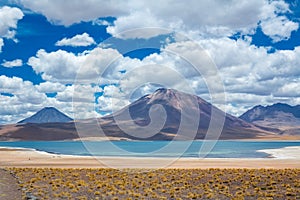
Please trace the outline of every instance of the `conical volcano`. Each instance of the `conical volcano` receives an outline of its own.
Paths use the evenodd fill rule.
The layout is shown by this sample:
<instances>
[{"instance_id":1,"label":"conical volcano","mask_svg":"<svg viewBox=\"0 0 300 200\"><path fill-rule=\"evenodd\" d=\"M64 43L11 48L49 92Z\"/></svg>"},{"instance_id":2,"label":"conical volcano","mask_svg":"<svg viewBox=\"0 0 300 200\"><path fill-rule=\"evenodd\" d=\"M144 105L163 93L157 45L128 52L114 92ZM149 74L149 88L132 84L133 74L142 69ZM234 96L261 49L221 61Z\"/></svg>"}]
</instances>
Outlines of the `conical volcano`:
<instances>
[{"instance_id":1,"label":"conical volcano","mask_svg":"<svg viewBox=\"0 0 300 200\"><path fill-rule=\"evenodd\" d=\"M179 139L219 139L219 135L218 132L221 133L220 139L231 139L253 138L270 134L270 133L252 124L235 117L222 111L198 96L171 89L160 88L151 94L145 95L128 106L106 117L102 118L103 129L107 135L114 130L115 133L119 126L119 131L134 139L172 139L176 137Z\"/></svg>"},{"instance_id":2,"label":"conical volcano","mask_svg":"<svg viewBox=\"0 0 300 200\"><path fill-rule=\"evenodd\" d=\"M73 120L73 119L69 117L55 108L53 107L45 107L33 115L17 123L49 123L60 122L58 123L69 122Z\"/></svg>"}]
</instances>

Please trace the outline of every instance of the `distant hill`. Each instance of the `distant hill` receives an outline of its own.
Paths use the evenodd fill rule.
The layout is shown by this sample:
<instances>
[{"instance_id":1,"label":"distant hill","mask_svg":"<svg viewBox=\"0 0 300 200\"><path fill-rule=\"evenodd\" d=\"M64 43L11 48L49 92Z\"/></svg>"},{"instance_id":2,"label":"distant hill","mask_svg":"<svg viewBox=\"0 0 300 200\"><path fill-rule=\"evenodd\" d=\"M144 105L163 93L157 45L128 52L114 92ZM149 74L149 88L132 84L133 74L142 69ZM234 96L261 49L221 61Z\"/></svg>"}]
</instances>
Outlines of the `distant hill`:
<instances>
[{"instance_id":1,"label":"distant hill","mask_svg":"<svg viewBox=\"0 0 300 200\"><path fill-rule=\"evenodd\" d=\"M261 126L278 129L280 134L284 134L295 135L300 134L300 105L294 106L282 103L279 103L268 106L263 106L259 105L254 107L246 112L240 116L240 119L242 119L248 122L250 122L255 124Z\"/></svg>"},{"instance_id":2,"label":"distant hill","mask_svg":"<svg viewBox=\"0 0 300 200\"><path fill-rule=\"evenodd\" d=\"M53 107L46 107L44 108L33 115L32 116L18 122L19 123L35 123L39 124L44 123L53 123L57 122L61 123L68 122L72 121L73 119L69 117L55 108Z\"/></svg>"}]
</instances>

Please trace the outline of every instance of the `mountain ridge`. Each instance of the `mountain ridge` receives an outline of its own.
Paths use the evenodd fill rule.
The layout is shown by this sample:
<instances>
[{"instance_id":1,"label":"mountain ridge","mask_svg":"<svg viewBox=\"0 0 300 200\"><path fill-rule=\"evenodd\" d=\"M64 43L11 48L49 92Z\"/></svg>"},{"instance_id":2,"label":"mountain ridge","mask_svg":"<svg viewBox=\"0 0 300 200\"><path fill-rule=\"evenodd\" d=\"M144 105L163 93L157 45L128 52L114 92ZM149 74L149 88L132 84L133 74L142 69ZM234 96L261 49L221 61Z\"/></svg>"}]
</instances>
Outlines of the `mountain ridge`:
<instances>
[{"instance_id":1,"label":"mountain ridge","mask_svg":"<svg viewBox=\"0 0 300 200\"><path fill-rule=\"evenodd\" d=\"M78 120L60 123L46 123L38 124L30 123L11 125L10 127L0 126L0 140L69 140L91 138L103 140L107 137L111 139L115 138L139 140L182 140L205 139L266 139L282 137L276 133L277 129L260 126L256 124L250 123L226 113L200 97L171 89L160 88L151 94L145 95L118 111L110 115L101 118L95 119ZM224 118L224 127L222 127L220 138L216 135L211 136L210 134L217 134L218 127ZM214 117L216 127L210 124L212 114ZM181 123L181 120L186 120L186 123ZM154 120L150 120L152 116ZM149 127L153 128L147 129Z\"/></svg>"},{"instance_id":2,"label":"mountain ridge","mask_svg":"<svg viewBox=\"0 0 300 200\"><path fill-rule=\"evenodd\" d=\"M277 112L291 113L295 118L300 118L300 105L292 106L288 104L282 103L276 103L276 104L265 106L258 105L253 107L241 115L239 118L244 120L248 122L254 122L252 121L262 120L265 118L269 117L273 117L276 113Z\"/></svg>"},{"instance_id":3,"label":"mountain ridge","mask_svg":"<svg viewBox=\"0 0 300 200\"><path fill-rule=\"evenodd\" d=\"M270 128L274 130L277 129L277 131L274 131L282 135L300 135L300 105L293 106L283 103L276 103L276 104L265 106L258 105L250 109L240 116L240 118L246 121L257 125L257 126Z\"/></svg>"}]
</instances>

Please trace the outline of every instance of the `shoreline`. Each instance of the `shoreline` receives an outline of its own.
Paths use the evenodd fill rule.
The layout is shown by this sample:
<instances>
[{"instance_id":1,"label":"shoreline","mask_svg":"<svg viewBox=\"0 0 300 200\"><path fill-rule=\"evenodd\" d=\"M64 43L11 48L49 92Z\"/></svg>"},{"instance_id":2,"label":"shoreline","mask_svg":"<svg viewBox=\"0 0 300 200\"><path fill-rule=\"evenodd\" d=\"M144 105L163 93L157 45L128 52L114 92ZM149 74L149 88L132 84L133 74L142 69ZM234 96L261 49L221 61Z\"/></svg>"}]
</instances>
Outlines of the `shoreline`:
<instances>
[{"instance_id":1,"label":"shoreline","mask_svg":"<svg viewBox=\"0 0 300 200\"><path fill-rule=\"evenodd\" d=\"M277 159L300 159L300 146L287 146L289 147L285 147L276 149L266 149L258 150L258 152L263 152L268 154Z\"/></svg>"},{"instance_id":2,"label":"shoreline","mask_svg":"<svg viewBox=\"0 0 300 200\"><path fill-rule=\"evenodd\" d=\"M180 158L146 157L121 157L103 156L99 157L66 155L54 154L49 153L32 149L20 148L10 148L1 147L0 150L1 155L0 160L0 168L9 167L26 167L33 168L31 167L64 168L115 168L119 169L130 168L155 169L162 168L176 168L187 169L198 168L202 169L213 168L248 168L252 169L265 168L273 168L277 169L292 168L300 168L300 157L290 158L186 158L188 157Z\"/></svg>"},{"instance_id":3,"label":"shoreline","mask_svg":"<svg viewBox=\"0 0 300 200\"><path fill-rule=\"evenodd\" d=\"M91 142L95 141L96 142L104 142L108 141L115 142L122 142L126 141L137 142L158 141L208 141L206 142L213 141L229 141L250 142L300 142L300 136L294 137L271 137L255 138L235 139L222 139L214 140L204 139L184 140L137 140L121 137L87 137L71 139L57 140L20 140L16 139L6 140L0 140L0 142L38 142L42 141L49 142L70 142L74 141Z\"/></svg>"}]
</instances>

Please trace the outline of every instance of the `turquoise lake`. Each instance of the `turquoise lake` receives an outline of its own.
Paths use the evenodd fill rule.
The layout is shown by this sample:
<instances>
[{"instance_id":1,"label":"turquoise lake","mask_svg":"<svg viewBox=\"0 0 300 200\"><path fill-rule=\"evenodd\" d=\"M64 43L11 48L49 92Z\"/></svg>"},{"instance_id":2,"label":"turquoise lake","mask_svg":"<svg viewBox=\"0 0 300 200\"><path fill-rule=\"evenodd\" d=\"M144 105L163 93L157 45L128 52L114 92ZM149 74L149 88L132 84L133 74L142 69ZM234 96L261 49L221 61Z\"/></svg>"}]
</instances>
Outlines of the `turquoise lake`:
<instances>
[{"instance_id":1,"label":"turquoise lake","mask_svg":"<svg viewBox=\"0 0 300 200\"><path fill-rule=\"evenodd\" d=\"M150 157L194 157L223 158L265 158L271 156L263 152L257 152L258 150L269 149L277 149L292 146L300 146L300 141L205 141L137 141L84 141L86 142L77 141L21 141L16 142L0 142L0 147L14 147L29 148L50 153L71 155L90 156L90 155L97 156L117 156Z\"/></svg>"}]
</instances>

